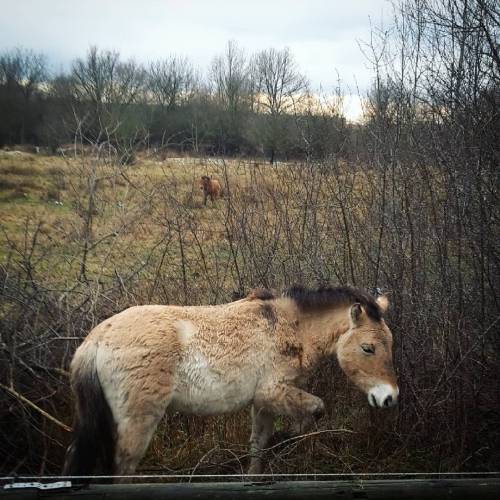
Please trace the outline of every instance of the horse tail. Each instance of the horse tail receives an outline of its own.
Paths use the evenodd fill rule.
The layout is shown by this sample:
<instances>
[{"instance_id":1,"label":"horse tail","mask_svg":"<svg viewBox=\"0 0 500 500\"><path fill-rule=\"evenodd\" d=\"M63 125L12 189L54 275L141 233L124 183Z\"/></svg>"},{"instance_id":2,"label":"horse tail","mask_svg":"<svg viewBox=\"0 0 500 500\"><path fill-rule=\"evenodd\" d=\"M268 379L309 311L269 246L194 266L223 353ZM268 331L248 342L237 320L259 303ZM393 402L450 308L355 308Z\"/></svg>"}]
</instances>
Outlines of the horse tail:
<instances>
[{"instance_id":1,"label":"horse tail","mask_svg":"<svg viewBox=\"0 0 500 500\"><path fill-rule=\"evenodd\" d=\"M73 441L68 449L64 469L64 475L92 475L97 468L102 474L113 474L116 443L116 428L111 409L106 399L98 376L96 363L97 343L89 341L81 345L75 354L71 368L72 389L76 400L73 433Z\"/></svg>"}]
</instances>

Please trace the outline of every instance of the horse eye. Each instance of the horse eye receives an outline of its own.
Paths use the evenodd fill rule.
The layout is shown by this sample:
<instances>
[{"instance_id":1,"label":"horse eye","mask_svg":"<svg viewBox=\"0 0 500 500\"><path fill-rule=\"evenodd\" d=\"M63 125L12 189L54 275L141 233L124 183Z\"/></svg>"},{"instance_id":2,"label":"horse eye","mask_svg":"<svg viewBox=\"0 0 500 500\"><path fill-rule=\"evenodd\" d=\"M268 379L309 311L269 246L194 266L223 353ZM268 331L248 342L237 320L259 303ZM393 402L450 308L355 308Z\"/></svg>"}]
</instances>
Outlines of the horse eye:
<instances>
[{"instance_id":1,"label":"horse eye","mask_svg":"<svg viewBox=\"0 0 500 500\"><path fill-rule=\"evenodd\" d=\"M372 344L368 344L364 343L366 344L361 344L361 347L364 352L368 354L374 354L375 352L375 346Z\"/></svg>"}]
</instances>

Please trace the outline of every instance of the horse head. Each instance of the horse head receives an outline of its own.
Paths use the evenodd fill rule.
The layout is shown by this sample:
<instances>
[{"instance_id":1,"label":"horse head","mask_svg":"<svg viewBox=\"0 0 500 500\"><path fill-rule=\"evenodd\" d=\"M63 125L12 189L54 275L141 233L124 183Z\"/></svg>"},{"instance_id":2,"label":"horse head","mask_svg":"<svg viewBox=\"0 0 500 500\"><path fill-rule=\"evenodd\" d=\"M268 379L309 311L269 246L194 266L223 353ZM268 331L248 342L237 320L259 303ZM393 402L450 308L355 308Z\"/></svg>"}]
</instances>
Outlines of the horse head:
<instances>
[{"instance_id":1,"label":"horse head","mask_svg":"<svg viewBox=\"0 0 500 500\"><path fill-rule=\"evenodd\" d=\"M365 307L359 303L354 303L349 310L349 329L339 337L336 351L340 366L350 379L362 390L367 394L370 405L376 407L389 407L396 404L399 393L396 376L393 368L392 355L392 333L381 316L378 318L368 313ZM381 296L376 300L381 313L385 312L389 304L387 296Z\"/></svg>"}]
</instances>

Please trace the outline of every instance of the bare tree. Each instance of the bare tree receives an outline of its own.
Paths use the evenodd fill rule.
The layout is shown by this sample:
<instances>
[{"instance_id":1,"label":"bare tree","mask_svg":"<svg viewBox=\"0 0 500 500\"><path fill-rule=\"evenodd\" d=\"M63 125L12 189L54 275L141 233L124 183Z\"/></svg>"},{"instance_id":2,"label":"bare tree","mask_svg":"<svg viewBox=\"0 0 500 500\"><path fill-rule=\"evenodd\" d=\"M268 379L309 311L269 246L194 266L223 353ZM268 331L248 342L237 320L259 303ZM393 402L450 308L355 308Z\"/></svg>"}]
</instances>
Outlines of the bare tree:
<instances>
[{"instance_id":1,"label":"bare tree","mask_svg":"<svg viewBox=\"0 0 500 500\"><path fill-rule=\"evenodd\" d=\"M148 86L153 98L153 102L166 109L171 110L179 106L191 97L194 92L197 80L195 70L186 57L171 56L165 60L152 62L149 67Z\"/></svg>"},{"instance_id":2,"label":"bare tree","mask_svg":"<svg viewBox=\"0 0 500 500\"><path fill-rule=\"evenodd\" d=\"M38 87L48 76L46 59L44 55L25 49L17 48L0 55L0 85L14 86L21 91L27 100L32 94Z\"/></svg>"},{"instance_id":3,"label":"bare tree","mask_svg":"<svg viewBox=\"0 0 500 500\"><path fill-rule=\"evenodd\" d=\"M213 60L210 71L210 82L217 100L225 110L236 113L248 105L248 100L251 93L252 81L251 83L249 67L245 57L244 51L233 41L228 41L224 55L218 56Z\"/></svg>"},{"instance_id":4,"label":"bare tree","mask_svg":"<svg viewBox=\"0 0 500 500\"><path fill-rule=\"evenodd\" d=\"M253 95L253 85L247 59L243 50L233 41L229 41L223 54L214 58L209 71L209 85L215 110L215 135L217 143L217 149L228 153L237 152L244 142L244 130L247 124L248 112L252 109Z\"/></svg>"},{"instance_id":5,"label":"bare tree","mask_svg":"<svg viewBox=\"0 0 500 500\"><path fill-rule=\"evenodd\" d=\"M280 117L296 110L298 104L306 97L307 82L305 77L298 71L297 66L289 49L277 50L272 48L258 53L254 58L253 64L255 81L257 85L259 108L269 116L266 129L265 140L270 150L270 162L273 163L278 146L285 129L280 123Z\"/></svg>"},{"instance_id":6,"label":"bare tree","mask_svg":"<svg viewBox=\"0 0 500 500\"><path fill-rule=\"evenodd\" d=\"M254 62L255 74L260 98L259 101L262 107L272 115L279 115L291 111L300 99L307 86L307 80L299 71L292 55L289 49L277 50L272 48L258 53L255 57Z\"/></svg>"},{"instance_id":7,"label":"bare tree","mask_svg":"<svg viewBox=\"0 0 500 500\"><path fill-rule=\"evenodd\" d=\"M26 137L26 129L28 121L36 122L36 112L30 109L30 102L36 92L40 90L40 86L48 78L47 64L45 56L27 49L18 48L0 54L0 108L6 130L1 135L11 136L15 134L15 139L24 144ZM31 128L37 126L33 124Z\"/></svg>"},{"instance_id":8,"label":"bare tree","mask_svg":"<svg viewBox=\"0 0 500 500\"><path fill-rule=\"evenodd\" d=\"M122 62L118 52L112 51L101 51L95 46L90 48L86 59L76 59L73 64L71 73L73 84L73 93L80 104L89 105L95 122L93 127L97 130L102 130L110 124L120 123L123 118L124 111L131 105L137 102L142 95L145 81L145 72L143 68L133 61Z\"/></svg>"}]
</instances>

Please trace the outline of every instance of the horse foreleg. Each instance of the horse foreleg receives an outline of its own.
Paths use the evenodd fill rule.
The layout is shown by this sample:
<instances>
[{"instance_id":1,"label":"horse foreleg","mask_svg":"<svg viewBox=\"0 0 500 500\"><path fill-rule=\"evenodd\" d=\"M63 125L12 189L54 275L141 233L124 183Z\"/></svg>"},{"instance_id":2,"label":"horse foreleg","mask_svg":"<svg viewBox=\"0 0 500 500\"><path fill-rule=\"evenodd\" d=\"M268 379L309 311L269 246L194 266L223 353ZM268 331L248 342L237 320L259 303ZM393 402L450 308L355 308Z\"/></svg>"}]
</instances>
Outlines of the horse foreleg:
<instances>
[{"instance_id":1,"label":"horse foreleg","mask_svg":"<svg viewBox=\"0 0 500 500\"><path fill-rule=\"evenodd\" d=\"M252 434L250 442L251 462L248 474L260 474L262 469L262 451L273 433L273 416L289 416L297 423L299 431L306 425L318 418L324 413L324 403L320 398L295 387L284 384L279 384L260 391L255 396L252 411Z\"/></svg>"},{"instance_id":2,"label":"horse foreleg","mask_svg":"<svg viewBox=\"0 0 500 500\"><path fill-rule=\"evenodd\" d=\"M315 420L324 414L324 403L320 398L296 387L284 384L279 384L276 386L263 392L259 395L260 399L260 405L271 414L278 415L288 416L292 418L294 422L292 432L296 434L303 432L312 426Z\"/></svg>"},{"instance_id":3,"label":"horse foreleg","mask_svg":"<svg viewBox=\"0 0 500 500\"><path fill-rule=\"evenodd\" d=\"M317 418L324 413L324 403L320 398L294 386L285 384L279 384L267 390L263 391L258 395L258 399L260 406L272 414L289 416L296 420L310 417Z\"/></svg>"},{"instance_id":4,"label":"horse foreleg","mask_svg":"<svg viewBox=\"0 0 500 500\"><path fill-rule=\"evenodd\" d=\"M252 433L250 439L250 449L251 461L248 472L250 474L260 474L262 471L262 462L263 448L265 448L273 431L273 416L261 408L259 409L252 405Z\"/></svg>"}]
</instances>

